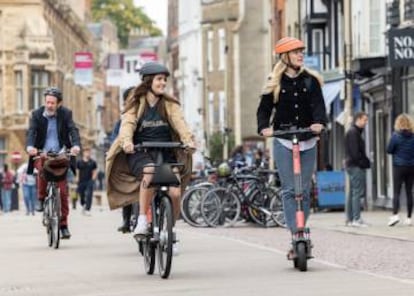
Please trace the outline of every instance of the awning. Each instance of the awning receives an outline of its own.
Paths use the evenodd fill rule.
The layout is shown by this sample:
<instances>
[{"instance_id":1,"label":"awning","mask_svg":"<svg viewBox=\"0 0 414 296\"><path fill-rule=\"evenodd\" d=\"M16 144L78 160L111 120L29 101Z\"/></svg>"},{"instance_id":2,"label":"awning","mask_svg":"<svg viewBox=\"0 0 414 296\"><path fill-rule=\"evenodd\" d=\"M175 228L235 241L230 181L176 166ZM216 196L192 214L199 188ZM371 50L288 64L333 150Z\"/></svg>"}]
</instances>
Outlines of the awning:
<instances>
[{"instance_id":1,"label":"awning","mask_svg":"<svg viewBox=\"0 0 414 296\"><path fill-rule=\"evenodd\" d=\"M330 113L330 106L333 101L338 97L342 89L344 81L343 79L339 79L341 80L337 80L325 83L322 88L322 91L325 102L326 109L327 113Z\"/></svg>"}]
</instances>

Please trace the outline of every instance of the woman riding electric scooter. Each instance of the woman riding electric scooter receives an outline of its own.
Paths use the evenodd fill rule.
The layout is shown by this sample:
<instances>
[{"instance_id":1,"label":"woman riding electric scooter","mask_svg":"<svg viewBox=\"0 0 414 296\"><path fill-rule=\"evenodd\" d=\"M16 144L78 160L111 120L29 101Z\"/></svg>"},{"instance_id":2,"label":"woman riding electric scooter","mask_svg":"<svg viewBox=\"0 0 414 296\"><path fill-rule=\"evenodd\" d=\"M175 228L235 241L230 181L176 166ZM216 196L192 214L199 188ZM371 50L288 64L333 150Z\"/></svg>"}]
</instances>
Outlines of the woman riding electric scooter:
<instances>
[{"instance_id":1,"label":"woman riding electric scooter","mask_svg":"<svg viewBox=\"0 0 414 296\"><path fill-rule=\"evenodd\" d=\"M325 105L321 89L322 79L317 73L304 67L304 53L305 45L301 40L291 37L284 37L275 44L275 53L279 55L279 59L268 78L263 92L257 112L258 130L259 134L267 137L274 136L273 151L274 157L280 176L285 217L288 228L294 237L297 231L297 223L296 219L297 205L295 191L298 187L295 181L292 158L292 142L291 135L276 134L278 130L297 129L309 128L310 133L297 133L299 143L301 174L302 201L305 223L309 214L310 202L310 188L312 175L315 169L318 135L322 130L327 121ZM288 252L288 259L295 260L297 255L294 245Z\"/></svg>"}]
</instances>

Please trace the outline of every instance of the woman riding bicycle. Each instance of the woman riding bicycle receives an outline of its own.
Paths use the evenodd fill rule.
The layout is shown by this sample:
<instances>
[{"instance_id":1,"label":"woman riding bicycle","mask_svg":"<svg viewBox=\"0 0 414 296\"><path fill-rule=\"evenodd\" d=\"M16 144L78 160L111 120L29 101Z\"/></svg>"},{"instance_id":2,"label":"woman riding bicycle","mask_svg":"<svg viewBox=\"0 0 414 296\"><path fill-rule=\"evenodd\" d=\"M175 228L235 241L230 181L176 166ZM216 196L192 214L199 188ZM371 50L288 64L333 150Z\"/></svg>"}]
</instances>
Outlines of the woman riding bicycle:
<instances>
[{"instance_id":1,"label":"woman riding bicycle","mask_svg":"<svg viewBox=\"0 0 414 296\"><path fill-rule=\"evenodd\" d=\"M151 201L154 195L154 189L148 186L151 181L153 168L146 165L157 163L153 153L140 151L135 152L134 145L147 141L167 142L179 141L194 149L192 134L184 119L179 103L176 99L165 93L165 89L169 72L165 66L154 62L149 62L144 64L140 70L142 81L129 95L126 103L119 134L108 152L106 169L107 183L107 191L110 208L114 209L137 201L139 195L140 210L137 225L134 231L134 235L142 236L146 234L148 229L146 214L150 206ZM178 177L181 173L181 187L169 187L169 193L173 204L175 221L180 215L180 199L182 190L191 176L191 153L180 151L173 153L169 151L164 151L164 162L180 162L185 164L184 169L173 168Z\"/></svg>"},{"instance_id":2,"label":"woman riding bicycle","mask_svg":"<svg viewBox=\"0 0 414 296\"><path fill-rule=\"evenodd\" d=\"M293 128L310 128L314 134L320 133L327 121L324 101L321 89L322 80L318 74L304 67L304 53L305 45L301 40L290 37L285 37L278 41L275 47L275 52L279 55L279 59L268 79L263 92L257 112L258 132L265 137L273 136L273 131L281 130L286 127ZM292 146L290 138L274 138L273 149L274 158L280 175L285 218L287 226L292 233L296 233L296 208L292 159ZM304 191L304 210L306 219L309 214L310 199L309 194L312 175L315 169L317 136L311 134L299 137L301 163L302 171L302 187ZM273 110L275 110L274 119L270 122Z\"/></svg>"}]
</instances>

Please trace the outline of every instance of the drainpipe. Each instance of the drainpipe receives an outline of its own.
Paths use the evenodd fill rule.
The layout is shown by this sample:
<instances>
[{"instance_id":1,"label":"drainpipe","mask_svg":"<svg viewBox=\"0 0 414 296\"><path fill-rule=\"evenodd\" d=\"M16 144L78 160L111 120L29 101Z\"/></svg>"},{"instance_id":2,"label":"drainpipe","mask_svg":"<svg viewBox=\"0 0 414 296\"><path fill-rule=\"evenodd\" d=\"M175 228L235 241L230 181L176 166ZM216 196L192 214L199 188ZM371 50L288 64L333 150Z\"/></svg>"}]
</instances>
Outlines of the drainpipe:
<instances>
[{"instance_id":1,"label":"drainpipe","mask_svg":"<svg viewBox=\"0 0 414 296\"><path fill-rule=\"evenodd\" d=\"M345 109L344 107L345 115L345 127L347 130L350 126L352 121L353 105L352 91L353 87L351 61L352 63L352 5L352 1L348 0L343 1L344 7L344 40L345 62L344 60L345 68L345 75L346 79L345 84Z\"/></svg>"},{"instance_id":2,"label":"drainpipe","mask_svg":"<svg viewBox=\"0 0 414 296\"><path fill-rule=\"evenodd\" d=\"M233 44L234 64L234 125L235 145L241 145L242 141L241 132L242 132L241 121L241 94L240 90L241 80L240 73L241 69L240 62L241 64L240 49L240 42L239 31L244 21L245 17L245 0L239 0L239 14L238 19L236 23L232 28L232 32L234 36Z\"/></svg>"}]
</instances>

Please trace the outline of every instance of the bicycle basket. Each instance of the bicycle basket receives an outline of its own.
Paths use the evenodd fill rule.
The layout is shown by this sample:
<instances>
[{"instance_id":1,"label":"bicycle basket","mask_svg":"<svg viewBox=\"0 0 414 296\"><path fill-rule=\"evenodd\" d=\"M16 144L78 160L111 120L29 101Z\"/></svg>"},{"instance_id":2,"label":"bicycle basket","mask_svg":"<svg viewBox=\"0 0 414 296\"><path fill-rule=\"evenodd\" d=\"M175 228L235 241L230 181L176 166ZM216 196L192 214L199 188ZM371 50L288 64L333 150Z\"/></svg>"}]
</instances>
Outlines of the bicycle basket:
<instances>
[{"instance_id":1,"label":"bicycle basket","mask_svg":"<svg viewBox=\"0 0 414 296\"><path fill-rule=\"evenodd\" d=\"M66 177L69 166L70 160L67 156L63 155L59 155L59 156L51 158L49 158L44 162L43 167L43 176L47 181L52 182L57 182L65 179Z\"/></svg>"}]
</instances>

